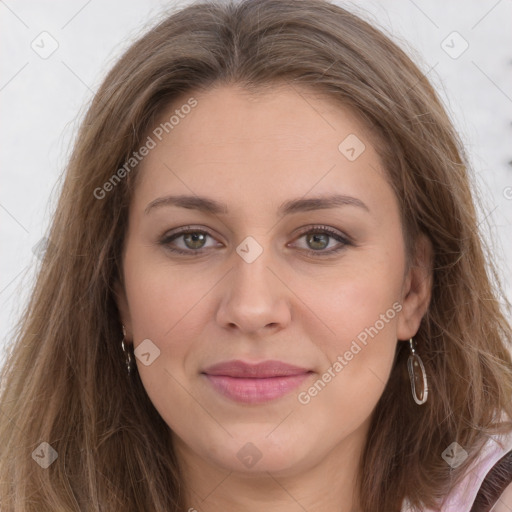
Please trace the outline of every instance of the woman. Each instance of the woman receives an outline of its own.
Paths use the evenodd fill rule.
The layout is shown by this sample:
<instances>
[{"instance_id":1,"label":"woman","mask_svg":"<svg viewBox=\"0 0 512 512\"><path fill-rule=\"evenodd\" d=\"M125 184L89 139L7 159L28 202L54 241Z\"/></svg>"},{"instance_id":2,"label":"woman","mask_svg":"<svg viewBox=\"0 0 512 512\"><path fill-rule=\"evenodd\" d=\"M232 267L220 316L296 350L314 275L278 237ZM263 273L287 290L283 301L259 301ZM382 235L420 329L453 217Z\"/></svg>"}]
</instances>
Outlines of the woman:
<instances>
[{"instance_id":1,"label":"woman","mask_svg":"<svg viewBox=\"0 0 512 512\"><path fill-rule=\"evenodd\" d=\"M190 511L328 510L357 511L444 510L489 510L510 482L512 366L510 356L511 329L501 309L498 279L479 233L467 160L462 146L431 85L407 56L378 30L338 6L315 0L252 0L231 4L197 3L171 15L132 46L110 72L92 102L77 139L49 236L54 250L46 255L11 357L3 371L0 476L1 511L57 510Z\"/></svg>"}]
</instances>

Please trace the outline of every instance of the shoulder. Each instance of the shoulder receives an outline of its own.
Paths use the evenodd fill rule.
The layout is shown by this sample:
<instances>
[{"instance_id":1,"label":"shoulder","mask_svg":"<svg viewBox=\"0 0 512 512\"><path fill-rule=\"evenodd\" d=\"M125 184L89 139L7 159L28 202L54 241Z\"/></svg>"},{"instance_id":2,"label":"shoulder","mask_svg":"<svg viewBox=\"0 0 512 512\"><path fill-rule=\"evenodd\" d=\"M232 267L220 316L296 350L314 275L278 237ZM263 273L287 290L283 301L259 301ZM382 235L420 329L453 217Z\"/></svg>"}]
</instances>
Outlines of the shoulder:
<instances>
[{"instance_id":1,"label":"shoulder","mask_svg":"<svg viewBox=\"0 0 512 512\"><path fill-rule=\"evenodd\" d=\"M476 512L485 511L500 512L512 512L512 506L507 503L512 499L512 431L507 434L489 437L477 459L465 472L463 478L458 484L444 499L440 509L444 512ZM402 512L411 512L411 507L406 499L402 505ZM426 510L422 512L435 512Z\"/></svg>"},{"instance_id":2,"label":"shoulder","mask_svg":"<svg viewBox=\"0 0 512 512\"><path fill-rule=\"evenodd\" d=\"M456 488L450 493L445 502L447 506L446 510L471 510L472 512L489 511L512 482L512 431L498 436L491 436L486 443L477 459L467 470L464 478Z\"/></svg>"},{"instance_id":3,"label":"shoulder","mask_svg":"<svg viewBox=\"0 0 512 512\"><path fill-rule=\"evenodd\" d=\"M490 510L493 505L492 511L497 512L501 510L509 511L512 510L512 450L510 450L498 460L486 474L474 501L472 510L475 512Z\"/></svg>"}]
</instances>

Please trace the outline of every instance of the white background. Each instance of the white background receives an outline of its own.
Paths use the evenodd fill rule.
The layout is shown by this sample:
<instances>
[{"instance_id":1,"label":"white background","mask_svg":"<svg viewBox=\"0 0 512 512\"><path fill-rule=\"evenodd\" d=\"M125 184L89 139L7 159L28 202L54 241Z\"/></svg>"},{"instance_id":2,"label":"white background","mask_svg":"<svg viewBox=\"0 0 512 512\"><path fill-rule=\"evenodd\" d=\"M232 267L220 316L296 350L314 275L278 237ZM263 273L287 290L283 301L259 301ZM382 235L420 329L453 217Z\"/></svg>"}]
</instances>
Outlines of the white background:
<instances>
[{"instance_id":1,"label":"white background","mask_svg":"<svg viewBox=\"0 0 512 512\"><path fill-rule=\"evenodd\" d=\"M114 62L129 45L170 10L174 10L179 3L153 0L57 0L50 2L0 0L0 160L1 164L0 211L0 320L0 350L10 345L14 325L28 297L38 260L31 249L44 237L59 190L59 178L65 166L76 129L93 94ZM401 0L377 1L366 0L353 3L337 2L382 29L404 48L437 88L468 150L486 204L479 217L491 222L497 260L508 297L512 301L512 187L512 145L510 141L512 123L512 0ZM455 30L469 43L468 49L455 60L446 53L440 44ZM43 60L30 45L50 48L50 37L56 40L59 48L50 56ZM46 30L51 36L41 36ZM461 48L455 39L455 49Z\"/></svg>"}]
</instances>

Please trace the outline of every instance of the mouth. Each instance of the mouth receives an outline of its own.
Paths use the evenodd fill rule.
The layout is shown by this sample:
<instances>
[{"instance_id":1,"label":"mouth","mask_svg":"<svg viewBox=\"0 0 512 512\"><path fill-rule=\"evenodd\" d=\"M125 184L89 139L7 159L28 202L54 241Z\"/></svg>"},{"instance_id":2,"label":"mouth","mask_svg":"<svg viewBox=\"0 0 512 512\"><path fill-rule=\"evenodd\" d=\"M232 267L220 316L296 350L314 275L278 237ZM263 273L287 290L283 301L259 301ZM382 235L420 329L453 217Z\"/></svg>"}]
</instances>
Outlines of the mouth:
<instances>
[{"instance_id":1,"label":"mouth","mask_svg":"<svg viewBox=\"0 0 512 512\"><path fill-rule=\"evenodd\" d=\"M296 388L313 373L311 370L278 361L266 361L256 364L249 364L239 360L230 361L214 365L201 372L215 391L237 402L249 404L255 404L268 402L277 399L286 395Z\"/></svg>"}]
</instances>

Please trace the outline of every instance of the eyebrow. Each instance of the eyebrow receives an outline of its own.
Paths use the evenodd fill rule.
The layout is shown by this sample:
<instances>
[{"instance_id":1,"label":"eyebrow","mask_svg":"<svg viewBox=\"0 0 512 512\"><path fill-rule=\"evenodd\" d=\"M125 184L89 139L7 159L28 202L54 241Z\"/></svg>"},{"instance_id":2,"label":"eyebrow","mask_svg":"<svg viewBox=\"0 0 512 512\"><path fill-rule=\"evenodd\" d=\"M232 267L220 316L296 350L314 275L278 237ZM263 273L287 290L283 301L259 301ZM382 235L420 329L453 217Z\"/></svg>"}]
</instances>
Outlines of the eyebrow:
<instances>
[{"instance_id":1,"label":"eyebrow","mask_svg":"<svg viewBox=\"0 0 512 512\"><path fill-rule=\"evenodd\" d=\"M346 195L334 194L335 195L307 198L300 198L286 201L279 206L278 215L286 215L308 211L334 208L344 206L353 206L358 207L370 212L366 204L359 199L351 196ZM189 209L193 209L215 215L228 213L228 208L225 203L221 203L210 198L193 195L170 195L158 198L150 202L145 209L145 215L157 208L174 206Z\"/></svg>"}]
</instances>

